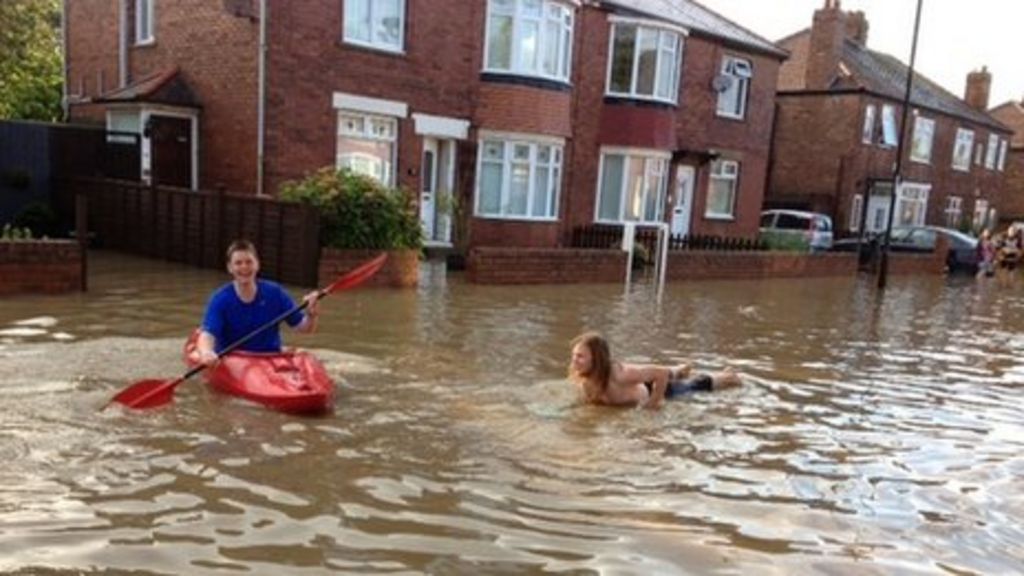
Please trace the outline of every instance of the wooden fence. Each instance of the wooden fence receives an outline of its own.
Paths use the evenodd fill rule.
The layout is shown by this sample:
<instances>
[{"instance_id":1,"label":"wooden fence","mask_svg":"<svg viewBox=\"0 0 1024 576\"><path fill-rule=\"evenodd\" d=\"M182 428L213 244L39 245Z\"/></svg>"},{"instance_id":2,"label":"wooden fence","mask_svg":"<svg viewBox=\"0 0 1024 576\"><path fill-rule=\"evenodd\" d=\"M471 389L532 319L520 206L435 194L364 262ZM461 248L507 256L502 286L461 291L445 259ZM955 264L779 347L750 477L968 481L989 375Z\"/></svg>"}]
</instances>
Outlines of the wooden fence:
<instances>
[{"instance_id":1,"label":"wooden fence","mask_svg":"<svg viewBox=\"0 0 1024 576\"><path fill-rule=\"evenodd\" d=\"M224 267L224 249L235 238L245 238L255 243L260 253L262 275L282 282L304 286L316 286L319 260L319 213L308 205L254 196L146 185L136 182L88 178L77 178L64 183L70 193L86 196L89 226L93 245L149 257L160 258L201 267L218 269Z\"/></svg>"}]
</instances>

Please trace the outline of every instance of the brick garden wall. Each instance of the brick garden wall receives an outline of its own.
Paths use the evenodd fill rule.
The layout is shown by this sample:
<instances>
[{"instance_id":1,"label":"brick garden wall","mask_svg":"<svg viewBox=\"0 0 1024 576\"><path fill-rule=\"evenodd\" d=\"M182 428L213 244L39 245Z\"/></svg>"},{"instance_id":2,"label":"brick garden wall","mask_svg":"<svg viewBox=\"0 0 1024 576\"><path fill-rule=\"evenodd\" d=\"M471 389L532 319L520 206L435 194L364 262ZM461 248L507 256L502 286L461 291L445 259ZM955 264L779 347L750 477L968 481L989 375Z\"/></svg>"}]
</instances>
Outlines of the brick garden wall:
<instances>
[{"instance_id":1,"label":"brick garden wall","mask_svg":"<svg viewBox=\"0 0 1024 576\"><path fill-rule=\"evenodd\" d=\"M70 241L0 241L0 295L23 293L34 293L55 294L80 290L83 286L82 250L78 243Z\"/></svg>"},{"instance_id":2,"label":"brick garden wall","mask_svg":"<svg viewBox=\"0 0 1024 576\"><path fill-rule=\"evenodd\" d=\"M623 283L625 278L626 253L618 250L530 249L488 247L479 247L471 250L467 262L467 277L470 282L482 284L565 284L588 283Z\"/></svg>"},{"instance_id":3,"label":"brick garden wall","mask_svg":"<svg viewBox=\"0 0 1024 576\"><path fill-rule=\"evenodd\" d=\"M748 279L847 276L854 276L857 271L857 255L841 253L813 254L790 252L761 252L682 251L669 254L666 275L667 280Z\"/></svg>"},{"instance_id":4,"label":"brick garden wall","mask_svg":"<svg viewBox=\"0 0 1024 576\"><path fill-rule=\"evenodd\" d=\"M390 287L401 288L414 287L418 284L419 274L419 250L400 250L398 251L389 251L387 260L377 273L360 286L367 287ZM331 248L323 248L321 252L319 264L319 286L324 287L337 280L339 276L380 254L380 250L342 250Z\"/></svg>"}]
</instances>

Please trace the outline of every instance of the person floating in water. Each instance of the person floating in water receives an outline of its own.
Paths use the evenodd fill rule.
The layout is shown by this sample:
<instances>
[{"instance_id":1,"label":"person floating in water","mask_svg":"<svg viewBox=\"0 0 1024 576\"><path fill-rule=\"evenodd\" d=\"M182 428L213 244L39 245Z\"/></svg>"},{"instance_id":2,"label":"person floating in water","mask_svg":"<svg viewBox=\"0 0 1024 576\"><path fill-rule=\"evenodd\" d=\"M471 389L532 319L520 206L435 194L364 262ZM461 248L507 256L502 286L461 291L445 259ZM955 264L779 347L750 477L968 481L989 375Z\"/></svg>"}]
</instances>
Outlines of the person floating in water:
<instances>
[{"instance_id":1,"label":"person floating in water","mask_svg":"<svg viewBox=\"0 0 1024 576\"><path fill-rule=\"evenodd\" d=\"M640 406L653 409L660 408L665 399L694 391L712 391L741 385L742 381L736 372L730 368L716 373L692 375L693 369L688 363L673 367L657 365L642 365L619 362L612 359L607 341L597 332L586 332L573 339L569 375L570 379L578 385L586 402L594 404L617 406Z\"/></svg>"}]
</instances>

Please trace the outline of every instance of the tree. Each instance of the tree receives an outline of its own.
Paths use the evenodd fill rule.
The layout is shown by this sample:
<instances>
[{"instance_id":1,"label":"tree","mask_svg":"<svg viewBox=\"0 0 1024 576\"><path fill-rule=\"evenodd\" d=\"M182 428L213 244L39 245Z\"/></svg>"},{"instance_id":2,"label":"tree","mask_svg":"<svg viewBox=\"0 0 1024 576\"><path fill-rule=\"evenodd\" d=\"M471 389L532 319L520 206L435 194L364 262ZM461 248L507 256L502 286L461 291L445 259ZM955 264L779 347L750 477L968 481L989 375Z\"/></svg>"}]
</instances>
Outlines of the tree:
<instances>
[{"instance_id":1,"label":"tree","mask_svg":"<svg viewBox=\"0 0 1024 576\"><path fill-rule=\"evenodd\" d=\"M0 119L29 119L47 121L60 120L62 113L61 103L63 75L61 47L61 9L60 0L0 0Z\"/></svg>"}]
</instances>

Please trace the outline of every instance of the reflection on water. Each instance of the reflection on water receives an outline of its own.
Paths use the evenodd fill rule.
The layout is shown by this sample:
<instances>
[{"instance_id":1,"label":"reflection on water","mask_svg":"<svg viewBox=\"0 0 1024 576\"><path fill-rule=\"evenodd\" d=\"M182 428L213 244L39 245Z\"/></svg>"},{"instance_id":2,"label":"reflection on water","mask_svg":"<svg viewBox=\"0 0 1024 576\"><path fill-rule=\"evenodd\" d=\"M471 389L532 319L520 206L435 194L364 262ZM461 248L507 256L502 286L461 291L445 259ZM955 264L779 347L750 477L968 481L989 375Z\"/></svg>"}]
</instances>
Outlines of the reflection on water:
<instances>
[{"instance_id":1,"label":"reflection on water","mask_svg":"<svg viewBox=\"0 0 1024 576\"><path fill-rule=\"evenodd\" d=\"M700 574L901 573L1016 574L1024 558L1022 483L1024 434L1023 289L965 279L895 278L882 298L870 282L844 279L670 284L660 306L643 285L624 295L622 286L480 287L428 270L431 280L417 291L363 290L325 299L321 333L311 337L287 335L288 342L313 348L341 383L337 410L323 418L295 418L216 395L195 379L179 387L173 407L148 412L98 411L111 395L136 379L181 375L180 345L222 275L98 252L90 262L90 293L55 297L27 296L0 300L0 459L0 571L60 574L105 569L143 574L508 573ZM741 390L691 396L658 412L578 407L564 377L568 339L587 327L605 331L622 358L668 362L690 359L711 370L732 363L748 376Z\"/></svg>"}]
</instances>

